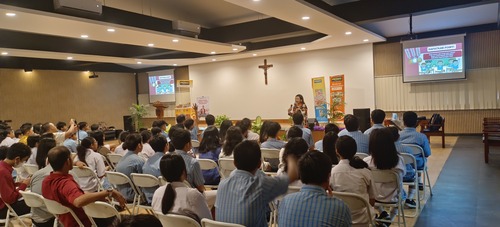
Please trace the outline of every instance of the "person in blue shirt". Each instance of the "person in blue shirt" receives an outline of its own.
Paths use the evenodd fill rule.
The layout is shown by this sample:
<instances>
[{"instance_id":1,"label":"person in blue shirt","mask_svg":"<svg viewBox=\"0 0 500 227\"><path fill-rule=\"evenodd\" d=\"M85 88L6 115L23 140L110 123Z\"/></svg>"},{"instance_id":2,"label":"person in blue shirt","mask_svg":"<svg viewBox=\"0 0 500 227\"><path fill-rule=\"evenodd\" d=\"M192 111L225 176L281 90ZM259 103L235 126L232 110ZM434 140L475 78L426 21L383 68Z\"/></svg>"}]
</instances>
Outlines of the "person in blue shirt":
<instances>
[{"instance_id":1,"label":"person in blue shirt","mask_svg":"<svg viewBox=\"0 0 500 227\"><path fill-rule=\"evenodd\" d=\"M344 124L346 128L340 132L339 132L338 136L340 137L346 135L350 136L355 139L357 146L358 151L357 152L368 154L369 136L364 134L360 131L359 130L359 121L357 117L351 114L347 114L344 118Z\"/></svg>"},{"instance_id":2,"label":"person in blue shirt","mask_svg":"<svg viewBox=\"0 0 500 227\"><path fill-rule=\"evenodd\" d=\"M325 127L324 129L325 135L329 133L327 132L333 132L337 136L340 131L339 127L335 124L331 123L328 123ZM316 150L323 151L323 140L320 140L315 143L315 148Z\"/></svg>"},{"instance_id":3,"label":"person in blue shirt","mask_svg":"<svg viewBox=\"0 0 500 227\"><path fill-rule=\"evenodd\" d=\"M214 126L215 124L215 116L211 114L209 114L205 117L205 121L207 125L207 128L211 126ZM204 132L203 130L200 136L202 138L203 138L205 130Z\"/></svg>"},{"instance_id":4,"label":"person in blue shirt","mask_svg":"<svg viewBox=\"0 0 500 227\"><path fill-rule=\"evenodd\" d=\"M371 112L371 121L373 125L363 133L367 135L368 135L375 129L381 129L386 127L383 125L385 118L386 114L383 110L379 109L376 109Z\"/></svg>"},{"instance_id":5,"label":"person in blue shirt","mask_svg":"<svg viewBox=\"0 0 500 227\"><path fill-rule=\"evenodd\" d=\"M351 226L351 212L344 202L327 194L326 190L330 191L329 181L332 163L326 154L314 150L303 155L298 162L299 175L303 185L300 192L290 194L284 197L279 206L278 226L297 227L301 227L305 226L312 227L334 226L338 227L347 226Z\"/></svg>"},{"instance_id":6,"label":"person in blue shirt","mask_svg":"<svg viewBox=\"0 0 500 227\"><path fill-rule=\"evenodd\" d=\"M304 120L304 116L303 115L299 110L292 115L294 126L296 126L302 129L303 133L302 137L308 144L311 150L314 146L314 143L311 130L307 128L305 128L303 124Z\"/></svg>"},{"instance_id":7,"label":"person in blue shirt","mask_svg":"<svg viewBox=\"0 0 500 227\"><path fill-rule=\"evenodd\" d=\"M167 139L162 135L156 135L151 139L149 143L152 148L155 152L153 156L148 159L142 168L144 174L149 174L157 177L161 176L160 165L160 160L169 149ZM153 195L158 186L155 187L143 188L143 191L146 197L148 203L151 204Z\"/></svg>"},{"instance_id":8,"label":"person in blue shirt","mask_svg":"<svg viewBox=\"0 0 500 227\"><path fill-rule=\"evenodd\" d=\"M86 131L90 130L87 122L79 122L78 125L78 132L77 137L79 141L83 140L84 138L88 137L88 133Z\"/></svg>"},{"instance_id":9,"label":"person in blue shirt","mask_svg":"<svg viewBox=\"0 0 500 227\"><path fill-rule=\"evenodd\" d=\"M279 123L275 122L270 122L268 123L267 124L267 130L266 134L267 140L261 144L261 147L264 148L272 149L276 149L280 150L281 149L285 146L286 142L277 139L278 132L282 129Z\"/></svg>"},{"instance_id":10,"label":"person in blue shirt","mask_svg":"<svg viewBox=\"0 0 500 227\"><path fill-rule=\"evenodd\" d=\"M184 123L185 128L190 131L191 136L191 140L197 140L198 142L198 127L194 120L192 119L186 119Z\"/></svg>"},{"instance_id":11,"label":"person in blue shirt","mask_svg":"<svg viewBox=\"0 0 500 227\"><path fill-rule=\"evenodd\" d=\"M124 174L130 178L132 173L142 173L142 169L145 163L143 159L137 155L142 151L143 146L142 141L142 137L137 133L132 133L127 136L125 140L125 144L124 144L127 149L125 154L117 165L116 167L116 171ZM134 198L134 192L132 188L127 184L122 185L117 185L117 187L120 192L125 198L128 202L132 202Z\"/></svg>"},{"instance_id":12,"label":"person in blue shirt","mask_svg":"<svg viewBox=\"0 0 500 227\"><path fill-rule=\"evenodd\" d=\"M220 152L221 154L221 146L220 142L219 133L215 126L209 126L204 132L204 136L201 141L199 149L199 159L209 159L214 161L214 162L218 163ZM212 185L218 185L220 181L220 177L219 172L215 168L210 170L202 170L203 177L205 181L205 184Z\"/></svg>"}]
</instances>

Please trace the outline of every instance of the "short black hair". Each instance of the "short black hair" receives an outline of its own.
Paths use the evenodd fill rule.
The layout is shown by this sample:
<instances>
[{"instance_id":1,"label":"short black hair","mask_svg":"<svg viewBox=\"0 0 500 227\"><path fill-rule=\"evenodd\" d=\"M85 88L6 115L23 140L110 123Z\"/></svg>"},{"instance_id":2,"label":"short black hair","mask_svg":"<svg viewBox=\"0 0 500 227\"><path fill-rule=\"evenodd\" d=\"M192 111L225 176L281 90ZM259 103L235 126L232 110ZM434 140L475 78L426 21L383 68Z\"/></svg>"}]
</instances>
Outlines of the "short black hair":
<instances>
[{"instance_id":1,"label":"short black hair","mask_svg":"<svg viewBox=\"0 0 500 227\"><path fill-rule=\"evenodd\" d=\"M152 137L152 133L148 130L144 130L140 132L140 133L142 139L142 143L148 143L148 142L151 138Z\"/></svg>"},{"instance_id":2,"label":"short black hair","mask_svg":"<svg viewBox=\"0 0 500 227\"><path fill-rule=\"evenodd\" d=\"M177 129L179 130L175 130L175 135L171 140L173 144L175 149L182 150L185 146L187 144L191 142L191 135L189 131L185 129Z\"/></svg>"},{"instance_id":3,"label":"short black hair","mask_svg":"<svg viewBox=\"0 0 500 227\"><path fill-rule=\"evenodd\" d=\"M261 162L261 152L260 147L256 141L245 140L238 144L235 148L233 153L234 157L234 164L238 169L243 170L250 172L254 171L256 169L260 166Z\"/></svg>"},{"instance_id":4,"label":"short black hair","mask_svg":"<svg viewBox=\"0 0 500 227\"><path fill-rule=\"evenodd\" d=\"M351 114L346 114L344 118L344 124L346 128L346 130L350 132L355 131L357 131L359 128L359 121L357 117Z\"/></svg>"},{"instance_id":5,"label":"short black hair","mask_svg":"<svg viewBox=\"0 0 500 227\"><path fill-rule=\"evenodd\" d=\"M215 124L215 119L214 115L208 114L205 118L206 123L209 127L210 126Z\"/></svg>"},{"instance_id":6,"label":"short black hair","mask_svg":"<svg viewBox=\"0 0 500 227\"><path fill-rule=\"evenodd\" d=\"M79 130L82 130L88 125L87 122L79 122L78 125Z\"/></svg>"},{"instance_id":7,"label":"short black hair","mask_svg":"<svg viewBox=\"0 0 500 227\"><path fill-rule=\"evenodd\" d=\"M284 152L283 154L282 161L284 164L284 172L288 171L287 159L289 156L293 156L298 159L308 151L309 147L307 143L303 138L295 137L296 138L291 138L286 144L284 148Z\"/></svg>"},{"instance_id":8,"label":"short black hair","mask_svg":"<svg viewBox=\"0 0 500 227\"><path fill-rule=\"evenodd\" d=\"M295 125L302 125L304 122L304 118L303 114L299 111L295 112L292 116L293 122Z\"/></svg>"},{"instance_id":9,"label":"short black hair","mask_svg":"<svg viewBox=\"0 0 500 227\"><path fill-rule=\"evenodd\" d=\"M388 127L384 128L384 129L389 131L392 135L395 142L399 140L400 136L399 134L399 130L395 127Z\"/></svg>"},{"instance_id":10,"label":"short black hair","mask_svg":"<svg viewBox=\"0 0 500 227\"><path fill-rule=\"evenodd\" d=\"M65 122L64 122L60 121L56 123L56 128L59 130L63 130L61 129L67 125Z\"/></svg>"},{"instance_id":11,"label":"short black hair","mask_svg":"<svg viewBox=\"0 0 500 227\"><path fill-rule=\"evenodd\" d=\"M298 164L299 173L301 181L305 184L309 184L320 185L325 182L328 181L329 177L332 167L332 163L329 157L325 154L321 152L317 151L312 151L306 153L299 159Z\"/></svg>"},{"instance_id":12,"label":"short black hair","mask_svg":"<svg viewBox=\"0 0 500 227\"><path fill-rule=\"evenodd\" d=\"M404 112L403 117L403 121L405 126L408 127L416 127L417 123L417 119L418 117L416 113L412 111L406 111L408 112Z\"/></svg>"},{"instance_id":13,"label":"short black hair","mask_svg":"<svg viewBox=\"0 0 500 227\"><path fill-rule=\"evenodd\" d=\"M9 147L5 146L0 146L0 160L4 160L6 158Z\"/></svg>"},{"instance_id":14,"label":"short black hair","mask_svg":"<svg viewBox=\"0 0 500 227\"><path fill-rule=\"evenodd\" d=\"M49 132L49 131L51 127L51 123L49 122L47 122L43 124L40 127L40 131L36 133L39 134L43 134L47 132Z\"/></svg>"},{"instance_id":15,"label":"short black hair","mask_svg":"<svg viewBox=\"0 0 500 227\"><path fill-rule=\"evenodd\" d=\"M152 127L157 127L161 128L162 125L168 125L168 123L166 121L162 120L157 120L152 123Z\"/></svg>"},{"instance_id":16,"label":"short black hair","mask_svg":"<svg viewBox=\"0 0 500 227\"><path fill-rule=\"evenodd\" d=\"M131 133L127 131L123 131L119 134L119 138L121 142L125 142L126 138L126 137Z\"/></svg>"},{"instance_id":17,"label":"short black hair","mask_svg":"<svg viewBox=\"0 0 500 227\"><path fill-rule=\"evenodd\" d=\"M331 123L327 123L329 124L325 125L324 131L326 135L329 132L333 132L334 134L338 134L340 131L339 127L335 124Z\"/></svg>"},{"instance_id":18,"label":"short black hair","mask_svg":"<svg viewBox=\"0 0 500 227\"><path fill-rule=\"evenodd\" d=\"M43 134L44 132L42 128L43 124L41 123L37 123L33 125L33 129L34 133L39 134ZM50 124L49 127L47 128L50 128Z\"/></svg>"},{"instance_id":19,"label":"short black hair","mask_svg":"<svg viewBox=\"0 0 500 227\"><path fill-rule=\"evenodd\" d=\"M186 119L186 116L183 114L181 114L177 116L176 119L177 124L183 124Z\"/></svg>"},{"instance_id":20,"label":"short black hair","mask_svg":"<svg viewBox=\"0 0 500 227\"><path fill-rule=\"evenodd\" d=\"M47 155L48 160L50 164L54 171L58 171L62 169L63 168L66 161L70 158L71 154L71 153L67 147L63 146L57 146L51 149L50 149Z\"/></svg>"},{"instance_id":21,"label":"short black hair","mask_svg":"<svg viewBox=\"0 0 500 227\"><path fill-rule=\"evenodd\" d=\"M25 134L31 130L33 126L31 123L24 123L20 128L22 134Z\"/></svg>"},{"instance_id":22,"label":"short black hair","mask_svg":"<svg viewBox=\"0 0 500 227\"><path fill-rule=\"evenodd\" d=\"M297 126L294 126L290 127L290 128L287 133L287 138L288 140L292 138L298 137L302 138L303 134L303 133L302 129Z\"/></svg>"},{"instance_id":23,"label":"short black hair","mask_svg":"<svg viewBox=\"0 0 500 227\"><path fill-rule=\"evenodd\" d=\"M187 129L191 128L194 124L194 120L192 119L188 119L184 121L184 125L186 129Z\"/></svg>"},{"instance_id":24,"label":"short black hair","mask_svg":"<svg viewBox=\"0 0 500 227\"><path fill-rule=\"evenodd\" d=\"M152 147L155 152L164 152L165 150L165 148L168 143L166 138L162 135L156 135L158 136L154 136L153 138L149 143L151 147Z\"/></svg>"},{"instance_id":25,"label":"short black hair","mask_svg":"<svg viewBox=\"0 0 500 227\"><path fill-rule=\"evenodd\" d=\"M269 122L267 128L267 136L270 137L275 138L280 130L281 130L281 125L279 123L275 122Z\"/></svg>"},{"instance_id":26,"label":"short black hair","mask_svg":"<svg viewBox=\"0 0 500 227\"><path fill-rule=\"evenodd\" d=\"M384 121L386 114L383 110L379 109L376 109L371 112L371 118L374 124L382 124Z\"/></svg>"},{"instance_id":27,"label":"short black hair","mask_svg":"<svg viewBox=\"0 0 500 227\"><path fill-rule=\"evenodd\" d=\"M97 124L92 124L90 128L92 130L90 131L95 131L99 129L99 125Z\"/></svg>"},{"instance_id":28,"label":"short black hair","mask_svg":"<svg viewBox=\"0 0 500 227\"><path fill-rule=\"evenodd\" d=\"M244 133L251 129L251 124L252 124L250 119L246 118L243 118L242 120L237 123L237 125L241 130L243 135L244 134L246 134Z\"/></svg>"},{"instance_id":29,"label":"short black hair","mask_svg":"<svg viewBox=\"0 0 500 227\"><path fill-rule=\"evenodd\" d=\"M15 137L18 138L19 138L19 136L23 135L22 130L21 129L17 129L16 131L15 129Z\"/></svg>"},{"instance_id":30,"label":"short black hair","mask_svg":"<svg viewBox=\"0 0 500 227\"><path fill-rule=\"evenodd\" d=\"M40 140L41 139L40 135L35 135L37 134L28 136L27 141L27 145L31 148L37 147L36 146L36 145Z\"/></svg>"},{"instance_id":31,"label":"short black hair","mask_svg":"<svg viewBox=\"0 0 500 227\"><path fill-rule=\"evenodd\" d=\"M15 143L9 147L9 149L7 152L6 158L12 160L13 160L17 157L20 157L20 159L31 156L31 150L26 144L20 143Z\"/></svg>"},{"instance_id":32,"label":"short black hair","mask_svg":"<svg viewBox=\"0 0 500 227\"><path fill-rule=\"evenodd\" d=\"M104 132L99 130L95 130L97 131L93 131L89 133L89 136L94 138L98 144L98 146L104 146Z\"/></svg>"},{"instance_id":33,"label":"short black hair","mask_svg":"<svg viewBox=\"0 0 500 227\"><path fill-rule=\"evenodd\" d=\"M161 128L157 127L153 127L151 130L151 132L152 136L156 136L161 134L162 130Z\"/></svg>"},{"instance_id":34,"label":"short black hair","mask_svg":"<svg viewBox=\"0 0 500 227\"><path fill-rule=\"evenodd\" d=\"M141 227L145 226L152 227L162 227L162 225L160 221L155 215L147 214L140 214L136 215L121 215L121 220L116 218L111 226L116 227Z\"/></svg>"},{"instance_id":35,"label":"short black hair","mask_svg":"<svg viewBox=\"0 0 500 227\"><path fill-rule=\"evenodd\" d=\"M125 147L129 150L135 151L136 150L138 145L141 144L142 141L142 137L137 133L132 133L128 135L125 140Z\"/></svg>"}]
</instances>

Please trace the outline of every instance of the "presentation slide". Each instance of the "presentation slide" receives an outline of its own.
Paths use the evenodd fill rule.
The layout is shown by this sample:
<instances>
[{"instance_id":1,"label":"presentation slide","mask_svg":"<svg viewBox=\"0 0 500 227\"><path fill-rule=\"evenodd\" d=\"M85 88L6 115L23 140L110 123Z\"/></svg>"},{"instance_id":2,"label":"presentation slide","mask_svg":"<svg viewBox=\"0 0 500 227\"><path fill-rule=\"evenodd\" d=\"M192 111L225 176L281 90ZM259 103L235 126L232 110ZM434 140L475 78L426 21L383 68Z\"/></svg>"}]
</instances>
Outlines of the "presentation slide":
<instances>
[{"instance_id":1,"label":"presentation slide","mask_svg":"<svg viewBox=\"0 0 500 227\"><path fill-rule=\"evenodd\" d=\"M148 80L149 90L150 103L153 103L157 101L164 102L171 102L175 101L175 83L174 76L172 75L161 75L155 76L157 75L153 76L149 76Z\"/></svg>"},{"instance_id":2,"label":"presentation slide","mask_svg":"<svg viewBox=\"0 0 500 227\"><path fill-rule=\"evenodd\" d=\"M433 81L459 79L465 79L464 60L464 51L463 36L461 41L441 39L427 40L414 40L408 45L403 44L403 75L404 82L414 82Z\"/></svg>"}]
</instances>

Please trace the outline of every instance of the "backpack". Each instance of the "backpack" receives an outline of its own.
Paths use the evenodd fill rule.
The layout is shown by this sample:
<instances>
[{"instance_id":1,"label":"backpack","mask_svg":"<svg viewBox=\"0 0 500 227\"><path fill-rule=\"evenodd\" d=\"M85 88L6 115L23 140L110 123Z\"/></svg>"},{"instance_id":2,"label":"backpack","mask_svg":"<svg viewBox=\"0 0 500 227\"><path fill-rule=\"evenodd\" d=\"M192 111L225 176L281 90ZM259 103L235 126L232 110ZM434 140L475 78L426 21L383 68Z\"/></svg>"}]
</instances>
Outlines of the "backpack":
<instances>
[{"instance_id":1,"label":"backpack","mask_svg":"<svg viewBox=\"0 0 500 227\"><path fill-rule=\"evenodd\" d=\"M429 127L429 131L438 131L441 126L439 126L443 122L443 118L439 115L441 114L434 113L436 114L433 114L429 122L429 123L431 126ZM434 126L434 125L438 125L438 126Z\"/></svg>"}]
</instances>

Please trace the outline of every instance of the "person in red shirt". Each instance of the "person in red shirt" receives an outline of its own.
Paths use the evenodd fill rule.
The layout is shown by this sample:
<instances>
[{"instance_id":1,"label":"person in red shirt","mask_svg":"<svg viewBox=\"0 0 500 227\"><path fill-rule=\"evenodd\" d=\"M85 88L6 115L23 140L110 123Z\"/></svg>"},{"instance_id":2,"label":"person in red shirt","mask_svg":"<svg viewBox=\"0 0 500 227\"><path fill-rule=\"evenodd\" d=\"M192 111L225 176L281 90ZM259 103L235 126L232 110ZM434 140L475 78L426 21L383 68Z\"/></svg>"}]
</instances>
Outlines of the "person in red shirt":
<instances>
[{"instance_id":1,"label":"person in red shirt","mask_svg":"<svg viewBox=\"0 0 500 227\"><path fill-rule=\"evenodd\" d=\"M68 148L64 146L58 146L51 149L48 154L48 160L54 171L42 181L42 195L47 199L56 201L65 206L71 209L85 226L90 226L91 224L87 216L81 207L94 202L103 200L107 197L113 197L123 208L125 205L125 199L118 191L110 189L105 191L90 193L84 193L77 183L69 173L69 172L73 167L73 162L71 158L71 154ZM59 216L59 221L65 226L78 226L76 220L68 213ZM100 222L105 226L109 225L106 220L95 219L96 223L100 226Z\"/></svg>"},{"instance_id":2,"label":"person in red shirt","mask_svg":"<svg viewBox=\"0 0 500 227\"><path fill-rule=\"evenodd\" d=\"M3 161L0 161L0 198L1 196L0 205L0 219L5 219L8 208L6 207L4 203L8 204L15 210L18 215L26 214L30 212L30 208L25 204L24 200L18 201L21 196L18 190L25 190L29 184L31 180L31 178L24 179L22 182L15 183L12 174L14 168L21 168L31 155L31 149L27 145L20 143L15 143L8 149L6 157Z\"/></svg>"}]
</instances>

